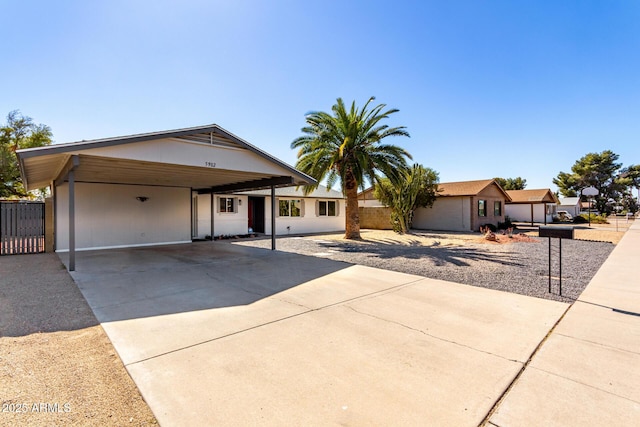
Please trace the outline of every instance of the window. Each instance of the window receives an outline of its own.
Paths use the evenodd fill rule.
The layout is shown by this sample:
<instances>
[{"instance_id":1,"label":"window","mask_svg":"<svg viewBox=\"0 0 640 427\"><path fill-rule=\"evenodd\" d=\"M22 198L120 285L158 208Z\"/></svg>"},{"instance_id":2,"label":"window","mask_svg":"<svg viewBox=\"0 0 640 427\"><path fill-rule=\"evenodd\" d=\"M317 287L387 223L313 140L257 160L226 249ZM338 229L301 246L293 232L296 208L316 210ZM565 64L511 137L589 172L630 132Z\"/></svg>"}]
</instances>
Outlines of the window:
<instances>
[{"instance_id":1,"label":"window","mask_svg":"<svg viewBox=\"0 0 640 427\"><path fill-rule=\"evenodd\" d=\"M494 201L494 216L498 217L502 215L502 205L500 201Z\"/></svg>"},{"instance_id":2,"label":"window","mask_svg":"<svg viewBox=\"0 0 640 427\"><path fill-rule=\"evenodd\" d=\"M301 200L279 200L279 216L300 217L301 215Z\"/></svg>"},{"instance_id":3,"label":"window","mask_svg":"<svg viewBox=\"0 0 640 427\"><path fill-rule=\"evenodd\" d=\"M235 212L235 202L234 198L220 197L219 200L219 212L224 213L231 213Z\"/></svg>"},{"instance_id":4,"label":"window","mask_svg":"<svg viewBox=\"0 0 640 427\"><path fill-rule=\"evenodd\" d=\"M337 216L336 201L319 201L318 204L318 215L321 216Z\"/></svg>"},{"instance_id":5,"label":"window","mask_svg":"<svg viewBox=\"0 0 640 427\"><path fill-rule=\"evenodd\" d=\"M486 207L486 200L478 200L478 216L481 217L485 217L487 216Z\"/></svg>"}]
</instances>

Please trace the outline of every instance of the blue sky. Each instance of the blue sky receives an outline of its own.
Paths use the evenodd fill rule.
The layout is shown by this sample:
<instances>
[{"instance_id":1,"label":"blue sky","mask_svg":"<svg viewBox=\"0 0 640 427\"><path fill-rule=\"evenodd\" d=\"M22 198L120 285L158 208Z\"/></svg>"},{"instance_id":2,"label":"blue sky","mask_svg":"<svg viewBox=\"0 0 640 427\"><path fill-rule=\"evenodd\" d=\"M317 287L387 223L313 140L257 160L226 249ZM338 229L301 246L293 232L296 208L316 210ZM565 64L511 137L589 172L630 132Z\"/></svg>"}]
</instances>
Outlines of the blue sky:
<instances>
[{"instance_id":1,"label":"blue sky","mask_svg":"<svg viewBox=\"0 0 640 427\"><path fill-rule=\"evenodd\" d=\"M552 179L588 152L615 151L624 165L640 164L640 2L634 0L572 1L346 1L211 1L199 0L20 1L0 0L2 55L0 66L0 115L16 109L51 128L58 143L215 123L293 165L297 158L289 143L299 135L307 111L330 110L337 97L363 104L372 94L378 102L400 110L387 124L406 127L412 137L391 139L411 152L415 161L438 171L441 181L451 181L522 176L530 188L553 188Z\"/></svg>"}]
</instances>

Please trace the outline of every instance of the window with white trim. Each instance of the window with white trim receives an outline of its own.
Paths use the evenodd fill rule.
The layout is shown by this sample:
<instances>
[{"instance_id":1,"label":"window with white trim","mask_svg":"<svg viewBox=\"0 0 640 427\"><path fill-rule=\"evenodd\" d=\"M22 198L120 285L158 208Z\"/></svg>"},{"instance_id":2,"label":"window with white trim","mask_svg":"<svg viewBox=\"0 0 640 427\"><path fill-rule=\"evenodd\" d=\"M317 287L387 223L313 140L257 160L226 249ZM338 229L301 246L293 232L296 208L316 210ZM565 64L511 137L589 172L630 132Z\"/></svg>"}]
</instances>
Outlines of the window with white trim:
<instances>
[{"instance_id":1,"label":"window with white trim","mask_svg":"<svg viewBox=\"0 0 640 427\"><path fill-rule=\"evenodd\" d=\"M319 201L318 204L318 215L321 216L337 216L337 202L335 201Z\"/></svg>"},{"instance_id":2,"label":"window with white trim","mask_svg":"<svg viewBox=\"0 0 640 427\"><path fill-rule=\"evenodd\" d=\"M222 213L232 213L236 212L236 198L230 197L219 197L219 212Z\"/></svg>"},{"instance_id":3,"label":"window with white trim","mask_svg":"<svg viewBox=\"0 0 640 427\"><path fill-rule=\"evenodd\" d=\"M301 202L299 199L285 200L280 199L279 202L279 216L284 217L301 217Z\"/></svg>"}]
</instances>

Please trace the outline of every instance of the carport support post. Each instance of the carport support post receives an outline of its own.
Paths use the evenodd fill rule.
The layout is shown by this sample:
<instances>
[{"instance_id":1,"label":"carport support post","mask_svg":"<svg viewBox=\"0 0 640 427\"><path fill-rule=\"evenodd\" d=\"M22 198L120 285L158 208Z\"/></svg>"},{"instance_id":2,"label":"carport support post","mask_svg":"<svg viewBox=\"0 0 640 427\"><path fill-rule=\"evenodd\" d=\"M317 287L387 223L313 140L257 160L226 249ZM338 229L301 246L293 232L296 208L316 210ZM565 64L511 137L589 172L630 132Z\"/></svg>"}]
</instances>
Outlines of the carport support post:
<instances>
[{"instance_id":1,"label":"carport support post","mask_svg":"<svg viewBox=\"0 0 640 427\"><path fill-rule=\"evenodd\" d=\"M271 232L272 230L271 237L271 249L274 250L276 249L276 240L275 236L276 230L276 219L275 221L276 213L276 209L275 205L276 201L275 192L275 186L271 185Z\"/></svg>"},{"instance_id":2,"label":"carport support post","mask_svg":"<svg viewBox=\"0 0 640 427\"><path fill-rule=\"evenodd\" d=\"M68 174L69 194L69 267L69 271L75 271L75 174L73 169L71 169Z\"/></svg>"}]
</instances>

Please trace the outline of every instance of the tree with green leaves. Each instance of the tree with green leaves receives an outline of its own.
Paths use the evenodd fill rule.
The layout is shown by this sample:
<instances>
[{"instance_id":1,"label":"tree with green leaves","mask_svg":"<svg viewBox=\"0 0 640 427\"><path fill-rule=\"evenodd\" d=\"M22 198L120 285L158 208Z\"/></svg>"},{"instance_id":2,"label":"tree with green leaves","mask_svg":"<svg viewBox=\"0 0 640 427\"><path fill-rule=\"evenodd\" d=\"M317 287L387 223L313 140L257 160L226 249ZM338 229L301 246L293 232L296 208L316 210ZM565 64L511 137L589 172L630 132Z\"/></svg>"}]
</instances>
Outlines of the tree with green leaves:
<instances>
[{"instance_id":1,"label":"tree with green leaves","mask_svg":"<svg viewBox=\"0 0 640 427\"><path fill-rule=\"evenodd\" d=\"M23 184L16 154L16 150L20 149L38 147L49 145L52 143L52 134L51 130L48 126L41 124L35 124L31 118L23 115L17 110L10 112L7 116L7 123L0 127L0 197L5 198L23 198L32 196L26 192Z\"/></svg>"},{"instance_id":2,"label":"tree with green leaves","mask_svg":"<svg viewBox=\"0 0 640 427\"><path fill-rule=\"evenodd\" d=\"M304 135L294 140L291 144L292 149L298 149L296 168L320 181L325 179L329 188L339 182L342 190L346 197L345 239L360 239L360 226L357 195L359 188L363 190L366 182L375 183L381 175L396 183L406 166L406 159L411 157L409 153L399 146L382 143L385 138L399 136L410 137L405 127L391 127L381 122L400 110L387 108L383 103L369 109L370 104L375 98L371 97L362 108L358 109L353 101L348 109L340 97L332 108L332 114L318 111L308 113L305 118L307 125L301 129ZM304 190L308 193L314 190L317 186L307 186Z\"/></svg>"},{"instance_id":3,"label":"tree with green leaves","mask_svg":"<svg viewBox=\"0 0 640 427\"><path fill-rule=\"evenodd\" d=\"M635 214L638 210L638 204L640 201L640 165L630 165L630 166L623 168L620 174L620 182L627 187L628 191L624 195L621 203L624 209ZM633 197L633 189L637 189L638 193L638 197L637 199Z\"/></svg>"},{"instance_id":4,"label":"tree with green leaves","mask_svg":"<svg viewBox=\"0 0 640 427\"><path fill-rule=\"evenodd\" d=\"M520 177L512 178L503 178L497 177L493 179L500 185L503 190L521 190L525 189L526 185L526 180Z\"/></svg>"},{"instance_id":5,"label":"tree with green leaves","mask_svg":"<svg viewBox=\"0 0 640 427\"><path fill-rule=\"evenodd\" d=\"M391 207L391 223L394 231L402 234L407 232L411 228L413 216L416 209L420 207L431 207L436 199L438 183L438 174L434 170L425 167L419 164L414 164L412 168L404 170L400 180L394 183L389 179L385 178L381 179L374 187L374 194L377 199L386 206Z\"/></svg>"},{"instance_id":6,"label":"tree with green leaves","mask_svg":"<svg viewBox=\"0 0 640 427\"><path fill-rule=\"evenodd\" d=\"M624 183L619 174L622 163L618 163L619 156L608 149L600 153L589 153L584 156L575 162L571 169L572 173L560 172L557 178L553 178L553 183L558 186L560 193L566 197L574 197L581 194L582 189L591 186L595 187L599 191L599 195L594 198L596 209L601 212L608 213L612 210L611 206L608 202L609 199L620 200L621 196L625 189Z\"/></svg>"}]
</instances>

